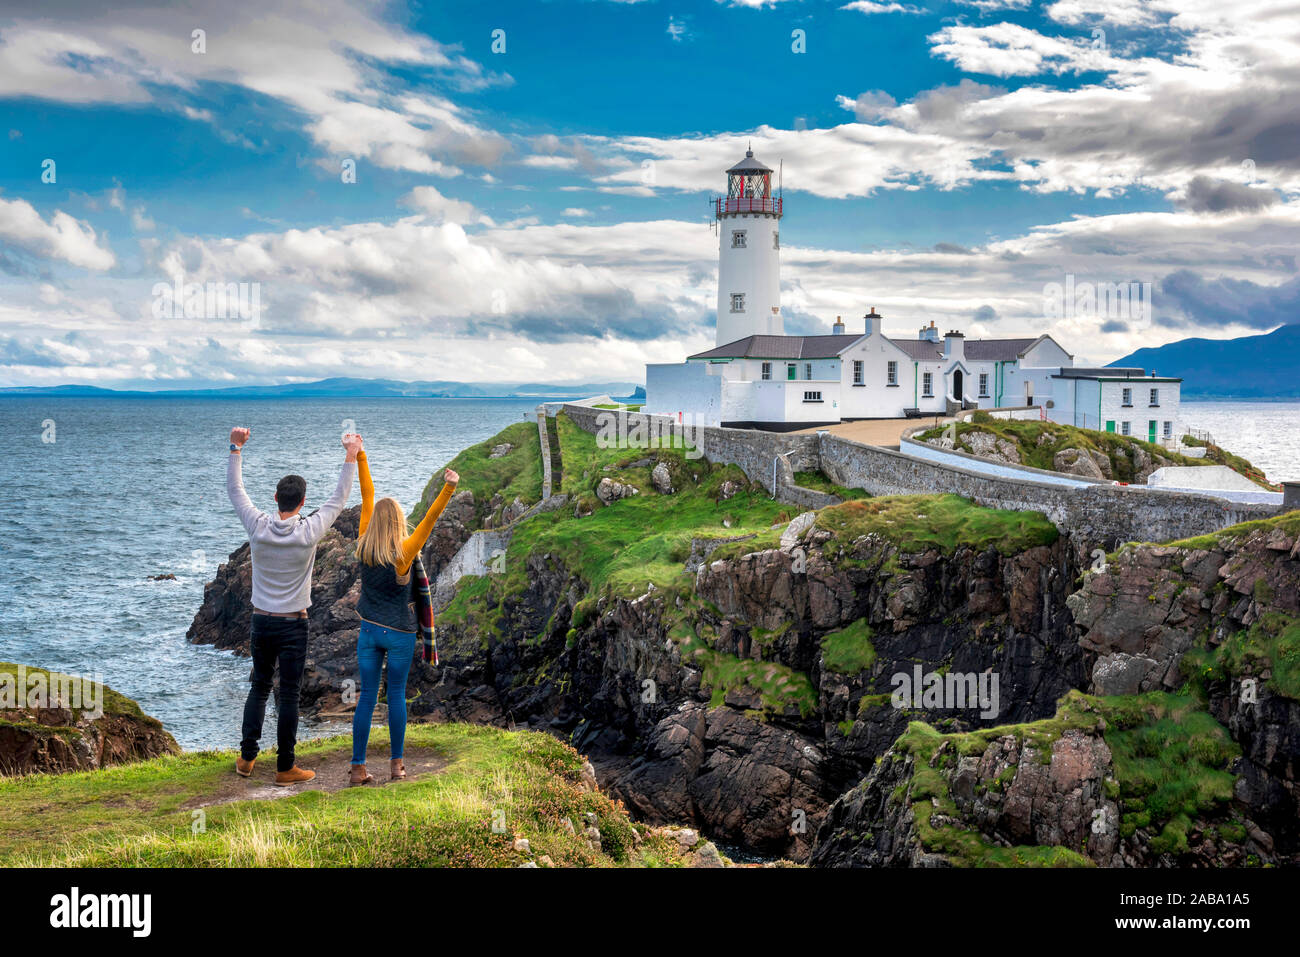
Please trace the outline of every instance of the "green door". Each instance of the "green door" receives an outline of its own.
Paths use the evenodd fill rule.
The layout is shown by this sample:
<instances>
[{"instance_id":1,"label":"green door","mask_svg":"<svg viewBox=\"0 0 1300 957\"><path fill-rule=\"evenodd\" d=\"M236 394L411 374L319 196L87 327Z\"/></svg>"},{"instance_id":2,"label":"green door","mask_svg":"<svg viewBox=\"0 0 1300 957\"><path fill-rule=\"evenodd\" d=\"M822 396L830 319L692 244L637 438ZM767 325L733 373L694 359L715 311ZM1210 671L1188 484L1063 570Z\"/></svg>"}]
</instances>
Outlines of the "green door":
<instances>
[{"instance_id":1,"label":"green door","mask_svg":"<svg viewBox=\"0 0 1300 957\"><path fill-rule=\"evenodd\" d=\"M1116 424L1115 420L1107 420L1105 426L1105 430L1110 433L1114 433L1116 430Z\"/></svg>"},{"instance_id":2,"label":"green door","mask_svg":"<svg viewBox=\"0 0 1300 957\"><path fill-rule=\"evenodd\" d=\"M788 380L795 380L797 377L796 373L798 367L794 364L787 364L787 376Z\"/></svg>"},{"instance_id":3,"label":"green door","mask_svg":"<svg viewBox=\"0 0 1300 957\"><path fill-rule=\"evenodd\" d=\"M1149 420L1148 425L1148 441L1154 444L1157 440L1157 420Z\"/></svg>"}]
</instances>

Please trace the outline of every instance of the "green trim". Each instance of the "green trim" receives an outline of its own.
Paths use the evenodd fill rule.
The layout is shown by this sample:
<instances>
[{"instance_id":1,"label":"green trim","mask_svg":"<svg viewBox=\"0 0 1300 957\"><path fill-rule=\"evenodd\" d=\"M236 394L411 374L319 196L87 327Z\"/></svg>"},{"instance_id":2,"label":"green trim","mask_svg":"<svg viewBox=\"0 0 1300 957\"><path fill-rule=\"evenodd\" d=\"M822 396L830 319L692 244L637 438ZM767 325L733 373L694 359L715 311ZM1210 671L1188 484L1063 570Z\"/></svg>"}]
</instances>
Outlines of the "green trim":
<instances>
[{"instance_id":1,"label":"green trim","mask_svg":"<svg viewBox=\"0 0 1300 957\"><path fill-rule=\"evenodd\" d=\"M919 362L914 360L914 403L913 408L919 408Z\"/></svg>"}]
</instances>

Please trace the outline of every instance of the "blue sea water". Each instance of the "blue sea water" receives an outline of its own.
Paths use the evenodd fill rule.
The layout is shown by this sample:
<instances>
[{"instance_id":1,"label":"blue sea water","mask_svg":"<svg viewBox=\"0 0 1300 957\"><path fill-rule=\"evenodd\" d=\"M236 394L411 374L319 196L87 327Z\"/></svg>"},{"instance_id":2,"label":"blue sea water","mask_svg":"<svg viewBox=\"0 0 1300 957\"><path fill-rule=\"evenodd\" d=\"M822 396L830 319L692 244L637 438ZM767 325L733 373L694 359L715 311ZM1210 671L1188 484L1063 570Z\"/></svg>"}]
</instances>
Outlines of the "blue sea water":
<instances>
[{"instance_id":1,"label":"blue sea water","mask_svg":"<svg viewBox=\"0 0 1300 957\"><path fill-rule=\"evenodd\" d=\"M227 500L224 485L229 429L236 424L253 427L244 462L245 483L256 504L269 509L277 478L292 470L308 478L308 510L323 501L334 487L343 454L339 441L343 430L363 433L377 488L411 508L431 475L461 450L534 413L535 400L441 399L363 399L61 398L25 396L0 398L0 487L8 500L0 511L0 658L101 679L160 718L185 749L235 746L248 673L247 661L225 652L186 643L184 635L201 602L204 583L246 537ZM1300 478L1300 402L1183 402L1183 419L1262 467L1272 480ZM175 582L150 582L149 575L176 573Z\"/></svg>"},{"instance_id":2,"label":"blue sea water","mask_svg":"<svg viewBox=\"0 0 1300 957\"><path fill-rule=\"evenodd\" d=\"M232 747L238 742L241 707L247 690L248 662L227 652L185 642L186 631L219 564L247 538L224 492L230 427L250 425L253 435L244 452L244 482L256 505L269 510L277 480L293 471L308 479L307 511L321 503L333 490L344 455L339 439L346 429L363 434L378 493L395 496L409 511L432 474L461 450L534 413L536 399L225 399L157 397L64 398L20 396L0 398L0 487L7 500L0 512L0 658L100 679L159 718L185 749ZM151 582L148 576L174 572L177 581ZM350 504L360 503L355 483Z\"/></svg>"}]
</instances>

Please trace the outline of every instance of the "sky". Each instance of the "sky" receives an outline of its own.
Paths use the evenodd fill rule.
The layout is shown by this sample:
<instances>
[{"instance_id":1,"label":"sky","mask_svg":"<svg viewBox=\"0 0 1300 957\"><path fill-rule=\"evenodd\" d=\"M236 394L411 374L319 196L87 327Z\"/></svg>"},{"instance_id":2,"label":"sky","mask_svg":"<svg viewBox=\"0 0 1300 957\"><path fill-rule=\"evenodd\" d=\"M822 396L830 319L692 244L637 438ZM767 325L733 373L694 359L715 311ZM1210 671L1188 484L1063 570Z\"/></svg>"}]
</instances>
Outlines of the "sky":
<instances>
[{"instance_id":1,"label":"sky","mask_svg":"<svg viewBox=\"0 0 1300 957\"><path fill-rule=\"evenodd\" d=\"M782 174L782 303L787 333L825 333L840 314L853 333L874 305L889 335L910 337L929 322L976 338L1052 334L1083 364L1111 362L1136 348L1186 338L1256 335L1297 319L1300 192L1300 5L1291 0L969 0L965 2L770 0L382 3L366 1L0 2L0 386L81 384L152 388L302 381L332 376L475 381L644 381L645 362L674 362L714 344L718 242L708 206L747 147ZM1151 309L1050 307L1067 283L1071 289L1135 283ZM245 311L170 306L177 284L246 284Z\"/></svg>"}]
</instances>

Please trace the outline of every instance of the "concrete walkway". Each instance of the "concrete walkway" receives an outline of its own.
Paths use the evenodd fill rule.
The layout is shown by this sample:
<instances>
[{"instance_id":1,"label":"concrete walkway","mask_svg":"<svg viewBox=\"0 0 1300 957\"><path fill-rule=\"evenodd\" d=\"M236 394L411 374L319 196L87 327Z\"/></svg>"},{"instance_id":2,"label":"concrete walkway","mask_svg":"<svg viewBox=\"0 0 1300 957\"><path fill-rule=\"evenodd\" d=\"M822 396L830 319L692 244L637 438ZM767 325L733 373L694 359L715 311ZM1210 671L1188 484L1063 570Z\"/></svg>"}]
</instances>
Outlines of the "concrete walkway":
<instances>
[{"instance_id":1,"label":"concrete walkway","mask_svg":"<svg viewBox=\"0 0 1300 957\"><path fill-rule=\"evenodd\" d=\"M948 417L938 416L928 416L923 418L877 419L850 421L828 426L798 430L797 434L809 434L824 431L842 438L868 445L898 448L902 432L909 428L920 426L930 426L948 421Z\"/></svg>"}]
</instances>

